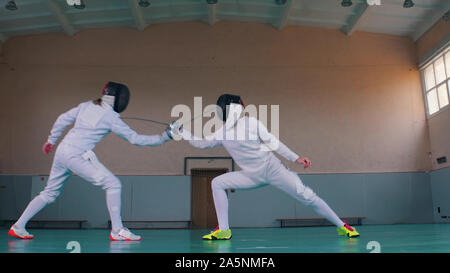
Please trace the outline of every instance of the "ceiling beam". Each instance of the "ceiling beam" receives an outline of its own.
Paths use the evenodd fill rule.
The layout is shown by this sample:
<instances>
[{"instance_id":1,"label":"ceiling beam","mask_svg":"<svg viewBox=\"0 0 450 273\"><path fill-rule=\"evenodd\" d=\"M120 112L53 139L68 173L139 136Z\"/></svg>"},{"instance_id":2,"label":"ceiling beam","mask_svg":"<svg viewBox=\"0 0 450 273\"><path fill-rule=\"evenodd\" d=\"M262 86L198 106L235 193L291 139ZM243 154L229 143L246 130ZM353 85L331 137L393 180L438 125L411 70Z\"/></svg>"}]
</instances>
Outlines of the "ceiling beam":
<instances>
[{"instance_id":1,"label":"ceiling beam","mask_svg":"<svg viewBox=\"0 0 450 273\"><path fill-rule=\"evenodd\" d=\"M0 22L9 22L17 20L30 19L37 19L42 17L46 17L53 16L53 13L46 11L47 12L42 12L31 14L27 14L21 15L15 14L6 16L2 16L0 19Z\"/></svg>"},{"instance_id":2,"label":"ceiling beam","mask_svg":"<svg viewBox=\"0 0 450 273\"><path fill-rule=\"evenodd\" d=\"M280 30L281 30L286 26L291 12L295 3L295 0L287 0L286 4L285 2L285 7L284 7L279 20L276 24L276 27Z\"/></svg>"},{"instance_id":3,"label":"ceiling beam","mask_svg":"<svg viewBox=\"0 0 450 273\"><path fill-rule=\"evenodd\" d=\"M62 12L58 5L54 2L51 0L44 0L44 2L47 6L52 12L53 14L57 19L64 31L67 35L72 36L76 33L76 31L67 18Z\"/></svg>"},{"instance_id":4,"label":"ceiling beam","mask_svg":"<svg viewBox=\"0 0 450 273\"><path fill-rule=\"evenodd\" d=\"M139 5L137 0L128 0L128 2L133 18L135 22L136 27L139 31L143 31L147 26L148 25L145 20L142 14L142 12Z\"/></svg>"},{"instance_id":5,"label":"ceiling beam","mask_svg":"<svg viewBox=\"0 0 450 273\"><path fill-rule=\"evenodd\" d=\"M372 7L374 6L370 6L366 3L363 3L361 9L354 15L354 19L351 21L349 25L345 26L342 30L346 35L351 36L358 28L367 17L369 13L370 9L374 8Z\"/></svg>"},{"instance_id":6,"label":"ceiling beam","mask_svg":"<svg viewBox=\"0 0 450 273\"><path fill-rule=\"evenodd\" d=\"M416 41L440 20L444 15L444 14L450 10L450 1L447 0L443 1L442 6L430 16L430 20L426 23L423 23L418 26L417 30L413 33L412 32L411 38L415 41Z\"/></svg>"},{"instance_id":7,"label":"ceiling beam","mask_svg":"<svg viewBox=\"0 0 450 273\"><path fill-rule=\"evenodd\" d=\"M206 4L207 6L207 16L208 16L207 20L208 24L212 25L216 23L217 21L217 15L216 11L217 7L216 8L217 4Z\"/></svg>"},{"instance_id":8,"label":"ceiling beam","mask_svg":"<svg viewBox=\"0 0 450 273\"><path fill-rule=\"evenodd\" d=\"M9 33L5 35L9 35L10 32L12 37L13 36L18 35L14 32L29 31L39 30L46 29L53 29L53 32L58 31L59 31L59 29L60 25L56 23L49 23L51 24L32 25L28 25L17 27L13 27L6 29L0 30L1 31ZM46 32L38 32L41 33L48 33Z\"/></svg>"}]
</instances>

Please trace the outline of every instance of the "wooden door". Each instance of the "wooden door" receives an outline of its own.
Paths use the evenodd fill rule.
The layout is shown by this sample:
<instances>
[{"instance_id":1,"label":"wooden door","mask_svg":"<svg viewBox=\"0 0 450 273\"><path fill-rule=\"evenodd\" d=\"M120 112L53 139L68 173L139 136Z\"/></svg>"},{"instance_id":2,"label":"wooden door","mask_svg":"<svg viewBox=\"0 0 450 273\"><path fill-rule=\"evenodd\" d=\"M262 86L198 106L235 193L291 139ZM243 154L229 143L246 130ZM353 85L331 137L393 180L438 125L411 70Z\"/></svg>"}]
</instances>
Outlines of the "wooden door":
<instances>
[{"instance_id":1,"label":"wooden door","mask_svg":"<svg viewBox=\"0 0 450 273\"><path fill-rule=\"evenodd\" d=\"M225 173L229 170L227 169L191 169L191 211L192 227L194 228L211 229L217 227L217 220L211 186L211 182L215 177Z\"/></svg>"}]
</instances>

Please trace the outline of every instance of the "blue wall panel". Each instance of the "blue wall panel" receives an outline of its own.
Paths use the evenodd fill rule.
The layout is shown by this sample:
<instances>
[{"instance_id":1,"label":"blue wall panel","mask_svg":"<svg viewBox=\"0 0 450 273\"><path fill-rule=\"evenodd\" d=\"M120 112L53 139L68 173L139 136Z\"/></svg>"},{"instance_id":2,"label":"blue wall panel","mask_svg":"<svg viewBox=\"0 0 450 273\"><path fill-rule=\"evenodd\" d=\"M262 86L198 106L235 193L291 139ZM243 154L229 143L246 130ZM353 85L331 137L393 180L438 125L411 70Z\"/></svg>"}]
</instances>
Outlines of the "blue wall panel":
<instances>
[{"instance_id":1,"label":"blue wall panel","mask_svg":"<svg viewBox=\"0 0 450 273\"><path fill-rule=\"evenodd\" d=\"M118 176L122 183L122 220L190 220L191 216L191 207L190 176ZM66 183L60 197L37 215L35 219L60 220L89 220L85 227L107 227L109 218L106 202L106 198L105 191L100 187L95 186L77 176L72 176ZM24 203L23 207L45 187L46 183L40 180L41 176L34 176L32 186L31 194Z\"/></svg>"},{"instance_id":2,"label":"blue wall panel","mask_svg":"<svg viewBox=\"0 0 450 273\"><path fill-rule=\"evenodd\" d=\"M347 217L364 216L364 209L363 211L364 199L363 191L364 187L363 180L363 175L359 174L323 174L319 175L299 175L305 185L309 186L320 197L341 217ZM296 217L312 218L319 217L312 210L297 202L297 212Z\"/></svg>"},{"instance_id":3,"label":"blue wall panel","mask_svg":"<svg viewBox=\"0 0 450 273\"><path fill-rule=\"evenodd\" d=\"M364 179L365 209L366 222L370 224L382 223L389 224L407 223L409 220L409 201L411 197L411 186L410 174L406 173L397 173L395 174L378 174L366 175ZM431 203L431 196L430 198L430 205Z\"/></svg>"},{"instance_id":4,"label":"blue wall panel","mask_svg":"<svg viewBox=\"0 0 450 273\"><path fill-rule=\"evenodd\" d=\"M310 187L335 210L340 217L366 216L365 224L426 223L448 221L440 218L433 209L440 205L442 215L450 215L450 168L430 173L339 174L326 174L300 175L304 184ZM122 198L122 219L127 220L191 220L191 189L190 176L120 176L123 185ZM271 186L256 189L239 191L229 194L230 206L230 226L235 227L272 227L279 226L276 218L313 218L318 217L313 210L297 201L285 193ZM67 182L61 195L56 202L50 205L37 215L36 219L58 219L62 220L85 219L89 221L86 227L106 227L109 219L104 191L74 175ZM43 189L45 183L40 180L41 176L26 176L0 175L0 219L18 218L31 199Z\"/></svg>"},{"instance_id":5,"label":"blue wall panel","mask_svg":"<svg viewBox=\"0 0 450 273\"><path fill-rule=\"evenodd\" d=\"M446 223L450 222L450 168L443 169L431 172L430 176L431 178L431 184L433 200L433 214L435 222L442 223ZM438 207L440 207L440 213L438 213ZM441 218L445 216L447 218Z\"/></svg>"},{"instance_id":6,"label":"blue wall panel","mask_svg":"<svg viewBox=\"0 0 450 273\"><path fill-rule=\"evenodd\" d=\"M25 208L26 204L29 200L31 189L31 176L0 175L0 219L15 219L19 217L21 213Z\"/></svg>"},{"instance_id":7,"label":"blue wall panel","mask_svg":"<svg viewBox=\"0 0 450 273\"><path fill-rule=\"evenodd\" d=\"M130 220L141 220L145 219L160 220L191 220L191 195L190 176L139 176L133 178L132 187L132 214Z\"/></svg>"},{"instance_id":8,"label":"blue wall panel","mask_svg":"<svg viewBox=\"0 0 450 273\"><path fill-rule=\"evenodd\" d=\"M359 216L366 217L363 223L370 224L426 223L433 223L431 189L428 175L424 173L385 173L383 174L334 174L300 175L303 183L315 191L317 195L324 199L335 212L341 217L352 217ZM274 219L281 218L315 218L319 217L313 210L271 186L268 186L260 189L239 191L230 195L230 225L238 227L269 226L274 227L280 224Z\"/></svg>"},{"instance_id":9,"label":"blue wall panel","mask_svg":"<svg viewBox=\"0 0 450 273\"><path fill-rule=\"evenodd\" d=\"M230 226L235 227L267 227L280 225L274 220L277 218L291 218L295 217L295 200L283 192L271 186L250 190L238 190L233 193L229 193L229 218Z\"/></svg>"}]
</instances>

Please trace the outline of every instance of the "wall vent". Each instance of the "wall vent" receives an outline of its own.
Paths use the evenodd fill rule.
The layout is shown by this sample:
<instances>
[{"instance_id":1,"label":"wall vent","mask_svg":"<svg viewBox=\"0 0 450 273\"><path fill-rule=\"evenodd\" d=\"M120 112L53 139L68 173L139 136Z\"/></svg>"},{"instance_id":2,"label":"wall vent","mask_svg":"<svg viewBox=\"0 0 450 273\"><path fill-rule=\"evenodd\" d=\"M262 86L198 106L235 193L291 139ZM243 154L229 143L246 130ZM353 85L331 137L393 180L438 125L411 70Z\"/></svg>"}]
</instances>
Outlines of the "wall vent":
<instances>
[{"instance_id":1,"label":"wall vent","mask_svg":"<svg viewBox=\"0 0 450 273\"><path fill-rule=\"evenodd\" d=\"M447 160L446 156L442 157L437 158L437 162L438 164L442 164L447 162Z\"/></svg>"}]
</instances>

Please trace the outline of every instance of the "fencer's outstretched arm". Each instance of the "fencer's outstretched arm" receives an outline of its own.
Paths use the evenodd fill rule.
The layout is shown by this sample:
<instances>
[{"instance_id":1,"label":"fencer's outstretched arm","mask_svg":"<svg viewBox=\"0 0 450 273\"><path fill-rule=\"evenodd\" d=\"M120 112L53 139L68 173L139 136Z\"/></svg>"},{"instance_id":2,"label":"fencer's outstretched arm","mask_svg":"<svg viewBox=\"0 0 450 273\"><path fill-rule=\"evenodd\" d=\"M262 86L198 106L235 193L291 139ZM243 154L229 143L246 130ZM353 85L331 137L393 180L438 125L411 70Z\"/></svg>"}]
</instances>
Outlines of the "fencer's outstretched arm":
<instances>
[{"instance_id":1,"label":"fencer's outstretched arm","mask_svg":"<svg viewBox=\"0 0 450 273\"><path fill-rule=\"evenodd\" d=\"M283 143L276 137L268 131L264 124L260 121L254 118L250 118L250 122L252 123L256 123L259 138L264 142L269 149L276 152L288 160L295 162L299 157L297 154L292 151ZM253 127L255 126L250 126Z\"/></svg>"},{"instance_id":2,"label":"fencer's outstretched arm","mask_svg":"<svg viewBox=\"0 0 450 273\"><path fill-rule=\"evenodd\" d=\"M196 148L201 149L206 149L216 147L221 145L222 143L221 141L214 138L214 136L211 136L204 139L198 138L194 136L188 131L184 129L180 133L181 137L185 140L189 142L190 144Z\"/></svg>"},{"instance_id":3,"label":"fencer's outstretched arm","mask_svg":"<svg viewBox=\"0 0 450 273\"><path fill-rule=\"evenodd\" d=\"M80 109L80 105L78 105L78 106L60 115L57 119L53 126L49 136L48 139L48 143L54 145L69 125L73 124L74 123L76 119Z\"/></svg>"},{"instance_id":4,"label":"fencer's outstretched arm","mask_svg":"<svg viewBox=\"0 0 450 273\"><path fill-rule=\"evenodd\" d=\"M141 146L157 146L161 145L170 140L170 139L166 132L161 135L139 135L126 124L119 118L117 118L112 122L111 127L111 131L120 137L126 140L134 145Z\"/></svg>"}]
</instances>

